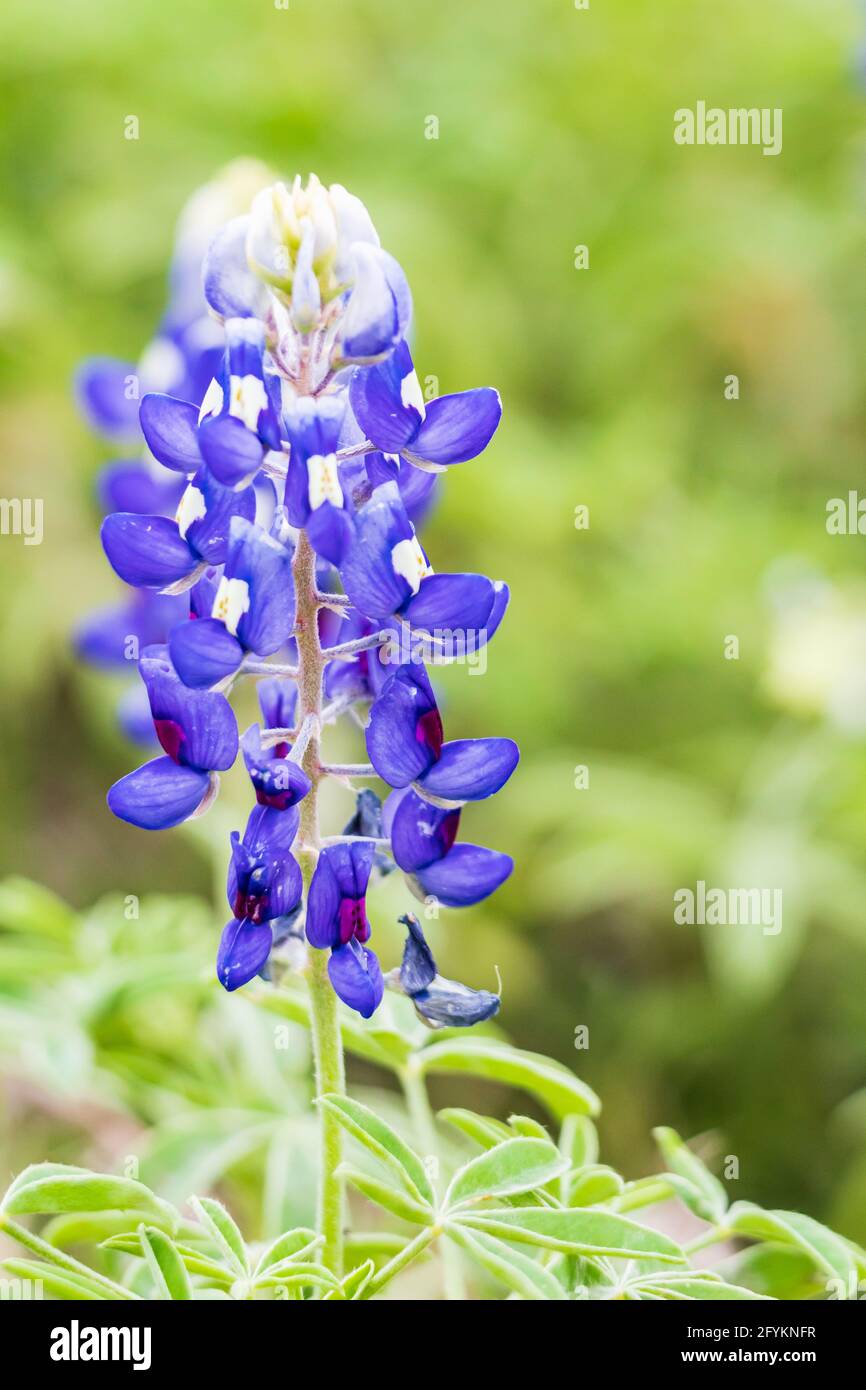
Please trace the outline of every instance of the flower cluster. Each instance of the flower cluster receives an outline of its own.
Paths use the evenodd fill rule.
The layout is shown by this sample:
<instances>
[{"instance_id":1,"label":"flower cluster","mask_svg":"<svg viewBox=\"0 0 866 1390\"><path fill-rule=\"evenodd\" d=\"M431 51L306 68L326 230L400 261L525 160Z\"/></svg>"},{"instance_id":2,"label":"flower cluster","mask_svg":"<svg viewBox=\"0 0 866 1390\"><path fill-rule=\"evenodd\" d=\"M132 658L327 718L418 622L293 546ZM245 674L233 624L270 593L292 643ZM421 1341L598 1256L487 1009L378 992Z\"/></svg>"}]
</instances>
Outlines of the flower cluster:
<instances>
[{"instance_id":1,"label":"flower cluster","mask_svg":"<svg viewBox=\"0 0 866 1390\"><path fill-rule=\"evenodd\" d=\"M508 586L478 573L435 573L415 530L444 471L481 453L499 425L499 394L487 387L424 400L408 344L412 299L401 266L383 249L365 206L338 184L326 188L313 177L265 187L215 234L204 255L201 280L209 313L182 328L179 308L162 334L177 349L170 381L147 375L136 418L148 450L146 464L117 466L105 494L116 506L102 523L102 544L113 570L134 592L132 607L90 623L82 645L95 656L133 623L141 639L139 670L161 755L119 780L107 795L114 815L144 829L166 829L204 811L218 791L219 777L241 752L256 801L243 834L232 834L227 893L232 916L219 945L217 976L230 991L267 972L274 947L293 934L301 909L308 947L328 953L328 975L339 998L366 1018L379 1006L386 982L370 943L366 897L371 878L400 868L417 897L457 908L480 902L508 878L513 862L503 853L457 839L463 807L498 792L518 764L518 748L509 738L447 739L426 664L456 660L490 641L508 608ZM499 998L439 977L419 925L411 916L403 967L386 978L431 1026L470 1024L495 1012ZM136 413L121 402L122 369L102 361L83 372L81 394L103 425L132 430ZM351 790L359 779L381 779L390 791L385 800L364 790L342 835L319 835L317 787L329 775ZM369 762L329 765L322 753L323 729L345 714L363 731ZM262 722L240 736L229 698L238 680L258 679ZM195 296L178 292L188 310Z\"/></svg>"}]
</instances>

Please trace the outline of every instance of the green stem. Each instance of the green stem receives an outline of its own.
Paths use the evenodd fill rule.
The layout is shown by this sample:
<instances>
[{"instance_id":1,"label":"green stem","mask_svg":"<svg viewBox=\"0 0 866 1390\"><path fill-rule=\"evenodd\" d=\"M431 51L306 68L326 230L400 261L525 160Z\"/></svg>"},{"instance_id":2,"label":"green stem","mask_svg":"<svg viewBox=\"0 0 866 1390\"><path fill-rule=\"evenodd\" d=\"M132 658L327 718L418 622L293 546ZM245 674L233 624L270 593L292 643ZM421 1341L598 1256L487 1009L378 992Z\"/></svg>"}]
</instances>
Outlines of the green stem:
<instances>
[{"instance_id":1,"label":"green stem","mask_svg":"<svg viewBox=\"0 0 866 1390\"><path fill-rule=\"evenodd\" d=\"M385 1285L428 1246L439 1232L434 1228L428 1227L424 1229L372 1277L364 1292L364 1298L369 1297Z\"/></svg>"},{"instance_id":2,"label":"green stem","mask_svg":"<svg viewBox=\"0 0 866 1390\"><path fill-rule=\"evenodd\" d=\"M317 722L321 714L324 659L319 639L315 555L306 534L301 531L293 563L296 606L296 637L298 653L299 728L307 716L313 715ZM337 1001L328 976L326 952L310 949L306 974L310 998L316 1096L345 1093L345 1071ZM318 1205L318 1231L324 1239L321 1258L324 1265L339 1278L343 1273L344 1186L337 1173L342 1157L342 1131L337 1121L320 1107L319 1123L321 1127ZM305 890L309 888L318 858L321 843L318 821L318 785L321 779L318 722L303 754L302 765L312 782L311 790L300 804L300 858Z\"/></svg>"},{"instance_id":3,"label":"green stem","mask_svg":"<svg viewBox=\"0 0 866 1390\"><path fill-rule=\"evenodd\" d=\"M683 1246L684 1253L690 1255L715 1244L720 1243L729 1238L729 1232L723 1228L714 1226Z\"/></svg>"},{"instance_id":4,"label":"green stem","mask_svg":"<svg viewBox=\"0 0 866 1390\"><path fill-rule=\"evenodd\" d=\"M436 1159L438 1165L439 1149L433 1113L430 1103L423 1074L411 1066L400 1071L401 1082L418 1143L426 1154ZM444 1292L447 1300L462 1301L466 1296L459 1259L459 1254L450 1242L446 1241L442 1247L442 1267ZM433 1185L438 1200L442 1195L441 1181L437 1172Z\"/></svg>"}]
</instances>

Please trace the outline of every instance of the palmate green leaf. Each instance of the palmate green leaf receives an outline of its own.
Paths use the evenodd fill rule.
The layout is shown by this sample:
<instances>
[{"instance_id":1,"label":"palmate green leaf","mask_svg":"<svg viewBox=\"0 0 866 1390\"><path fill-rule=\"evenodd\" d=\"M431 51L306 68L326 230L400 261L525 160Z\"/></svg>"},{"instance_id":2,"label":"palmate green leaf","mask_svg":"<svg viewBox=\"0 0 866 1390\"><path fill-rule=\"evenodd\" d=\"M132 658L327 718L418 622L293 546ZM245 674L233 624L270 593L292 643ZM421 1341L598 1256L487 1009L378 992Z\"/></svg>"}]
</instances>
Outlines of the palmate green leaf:
<instances>
[{"instance_id":1,"label":"palmate green leaf","mask_svg":"<svg viewBox=\"0 0 866 1390\"><path fill-rule=\"evenodd\" d=\"M501 1239L516 1241L572 1254L592 1256L604 1255L677 1264L685 1264L685 1255L676 1243L661 1233L610 1212L591 1209L555 1209L547 1207L500 1208L482 1213L471 1212L459 1213L452 1219L474 1230L482 1230Z\"/></svg>"},{"instance_id":2,"label":"palmate green leaf","mask_svg":"<svg viewBox=\"0 0 866 1390\"><path fill-rule=\"evenodd\" d=\"M138 1230L144 1257L161 1299L180 1301L188 1301L193 1297L188 1273L181 1256L170 1237L155 1227L141 1225Z\"/></svg>"},{"instance_id":3,"label":"palmate green leaf","mask_svg":"<svg viewBox=\"0 0 866 1390\"><path fill-rule=\"evenodd\" d=\"M337 1171L364 1196L392 1214L408 1222L418 1225L427 1225L432 1222L434 1213L431 1207L414 1201L403 1192L376 1179L347 1164L341 1164Z\"/></svg>"},{"instance_id":4,"label":"palmate green leaf","mask_svg":"<svg viewBox=\"0 0 866 1390\"><path fill-rule=\"evenodd\" d=\"M224 1206L214 1198L203 1198L191 1197L190 1205L201 1223L228 1263L242 1277L248 1277L250 1272L248 1255L243 1238L236 1224Z\"/></svg>"},{"instance_id":5,"label":"palmate green leaf","mask_svg":"<svg viewBox=\"0 0 866 1390\"><path fill-rule=\"evenodd\" d=\"M114 1295L103 1286L82 1276L41 1261L11 1257L0 1262L0 1267L15 1278L42 1282L43 1290L58 1299L77 1301L117 1301L120 1296Z\"/></svg>"},{"instance_id":6,"label":"palmate green leaf","mask_svg":"<svg viewBox=\"0 0 866 1390\"><path fill-rule=\"evenodd\" d=\"M686 1206L704 1220L716 1225L721 1224L728 1207L728 1197L722 1184L690 1149L672 1128L658 1127L653 1130L653 1135L671 1173L685 1180L685 1185L674 1183L675 1188Z\"/></svg>"},{"instance_id":7,"label":"palmate green leaf","mask_svg":"<svg viewBox=\"0 0 866 1390\"><path fill-rule=\"evenodd\" d=\"M593 1091L565 1067L541 1055L516 1049L492 1039L473 1039L453 1038L434 1043L413 1054L413 1064L421 1073L464 1073L495 1080L527 1090L538 1099L559 1119L570 1113L595 1115L600 1110L600 1103Z\"/></svg>"},{"instance_id":8,"label":"palmate green leaf","mask_svg":"<svg viewBox=\"0 0 866 1390\"><path fill-rule=\"evenodd\" d=\"M558 1177L568 1167L568 1161L549 1139L514 1137L501 1143L472 1159L455 1173L445 1196L445 1208L452 1211L466 1205L531 1191Z\"/></svg>"},{"instance_id":9,"label":"palmate green leaf","mask_svg":"<svg viewBox=\"0 0 866 1390\"><path fill-rule=\"evenodd\" d=\"M281 1266L273 1267L254 1278L249 1287L250 1295L256 1290L269 1289L278 1289L285 1292L316 1288L334 1291L340 1287L339 1282L331 1271L319 1263L299 1261L287 1261Z\"/></svg>"},{"instance_id":10,"label":"palmate green leaf","mask_svg":"<svg viewBox=\"0 0 866 1390\"><path fill-rule=\"evenodd\" d=\"M332 1094L321 1097L319 1104L335 1117L346 1130L398 1176L414 1200L432 1207L435 1202L434 1192L421 1159L388 1124L367 1107L347 1097Z\"/></svg>"},{"instance_id":11,"label":"palmate green leaf","mask_svg":"<svg viewBox=\"0 0 866 1390\"><path fill-rule=\"evenodd\" d=\"M481 1230L471 1230L455 1223L446 1226L446 1235L484 1269L523 1298L529 1300L562 1301L567 1299L567 1294L555 1276L530 1257Z\"/></svg>"},{"instance_id":12,"label":"palmate green leaf","mask_svg":"<svg viewBox=\"0 0 866 1390\"><path fill-rule=\"evenodd\" d=\"M857 1256L848 1242L831 1230L809 1217L796 1213L776 1210L768 1211L747 1202L737 1202L730 1208L725 1223L727 1230L734 1234L795 1246L808 1254L819 1270L831 1277L843 1280L847 1285L852 1279L856 1285L858 1270Z\"/></svg>"},{"instance_id":13,"label":"palmate green leaf","mask_svg":"<svg viewBox=\"0 0 866 1390\"><path fill-rule=\"evenodd\" d=\"M323 1244L323 1237L319 1237L312 1228L296 1228L279 1236L264 1249L256 1264L254 1272L256 1276L287 1261L306 1257Z\"/></svg>"},{"instance_id":14,"label":"palmate green leaf","mask_svg":"<svg viewBox=\"0 0 866 1390\"><path fill-rule=\"evenodd\" d=\"M157 1197L143 1184L134 1180L56 1164L37 1164L25 1169L8 1188L0 1205L0 1210L12 1215L112 1211L125 1211L155 1218L172 1230L177 1228L179 1217L171 1206Z\"/></svg>"}]
</instances>

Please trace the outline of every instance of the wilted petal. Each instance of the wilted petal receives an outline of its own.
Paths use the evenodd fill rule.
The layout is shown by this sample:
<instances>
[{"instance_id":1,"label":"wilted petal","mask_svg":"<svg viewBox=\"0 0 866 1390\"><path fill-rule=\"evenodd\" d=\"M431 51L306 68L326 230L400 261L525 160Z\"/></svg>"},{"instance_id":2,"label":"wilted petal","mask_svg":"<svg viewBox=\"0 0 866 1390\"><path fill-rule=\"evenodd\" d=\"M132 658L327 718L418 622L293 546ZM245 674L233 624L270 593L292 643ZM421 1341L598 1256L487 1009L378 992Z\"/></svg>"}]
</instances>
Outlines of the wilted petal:
<instances>
[{"instance_id":1,"label":"wilted petal","mask_svg":"<svg viewBox=\"0 0 866 1390\"><path fill-rule=\"evenodd\" d=\"M419 1017L431 1027L471 1027L492 1017L499 1011L501 1001L499 995L483 990L477 990L437 975L429 987L413 995L413 1003Z\"/></svg>"}]
</instances>

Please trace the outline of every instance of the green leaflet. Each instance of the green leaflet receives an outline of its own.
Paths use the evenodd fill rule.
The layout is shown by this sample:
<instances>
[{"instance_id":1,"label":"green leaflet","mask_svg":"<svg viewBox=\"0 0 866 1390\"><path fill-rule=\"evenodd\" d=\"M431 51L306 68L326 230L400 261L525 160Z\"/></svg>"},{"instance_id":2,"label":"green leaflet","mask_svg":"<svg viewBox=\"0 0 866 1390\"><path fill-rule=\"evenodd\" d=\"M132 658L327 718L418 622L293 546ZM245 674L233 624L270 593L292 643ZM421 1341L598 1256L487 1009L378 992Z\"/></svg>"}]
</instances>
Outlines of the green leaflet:
<instances>
[{"instance_id":1,"label":"green leaflet","mask_svg":"<svg viewBox=\"0 0 866 1390\"><path fill-rule=\"evenodd\" d=\"M170 1238L157 1228L141 1225L139 1229L142 1252L160 1297L164 1299L188 1301L193 1297L189 1277L181 1255Z\"/></svg>"},{"instance_id":2,"label":"green leaflet","mask_svg":"<svg viewBox=\"0 0 866 1390\"><path fill-rule=\"evenodd\" d=\"M496 1080L525 1089L542 1101L555 1117L560 1119L571 1113L593 1115L599 1112L600 1102L592 1090L565 1067L539 1054L522 1051L490 1039L472 1039L454 1038L431 1044L414 1055L413 1064L422 1073L465 1073Z\"/></svg>"},{"instance_id":3,"label":"green leaflet","mask_svg":"<svg viewBox=\"0 0 866 1390\"><path fill-rule=\"evenodd\" d=\"M671 1173L685 1180L684 1184L673 1183L684 1204L698 1216L714 1225L721 1224L728 1207L727 1194L722 1184L690 1149L672 1128L659 1127L653 1130L653 1135Z\"/></svg>"},{"instance_id":4,"label":"green leaflet","mask_svg":"<svg viewBox=\"0 0 866 1390\"><path fill-rule=\"evenodd\" d=\"M685 1255L677 1244L661 1233L610 1212L591 1209L555 1209L547 1207L491 1209L482 1213L468 1212L459 1214L460 1223L499 1237L573 1254L613 1256L661 1261L680 1265L685 1263Z\"/></svg>"},{"instance_id":5,"label":"green leaflet","mask_svg":"<svg viewBox=\"0 0 866 1390\"><path fill-rule=\"evenodd\" d=\"M434 1193L422 1161L389 1125L367 1107L345 1096L326 1095L321 1098L320 1104L331 1112L349 1133L396 1173L414 1199L421 1203L432 1206L435 1200Z\"/></svg>"},{"instance_id":6,"label":"green leaflet","mask_svg":"<svg viewBox=\"0 0 866 1390\"><path fill-rule=\"evenodd\" d=\"M506 1140L472 1159L456 1173L445 1195L445 1207L450 1210L494 1198L531 1191L559 1176L568 1167L568 1161L548 1139L516 1137Z\"/></svg>"}]
</instances>

